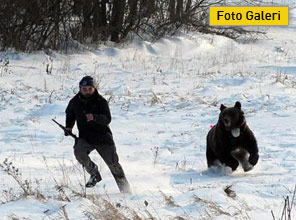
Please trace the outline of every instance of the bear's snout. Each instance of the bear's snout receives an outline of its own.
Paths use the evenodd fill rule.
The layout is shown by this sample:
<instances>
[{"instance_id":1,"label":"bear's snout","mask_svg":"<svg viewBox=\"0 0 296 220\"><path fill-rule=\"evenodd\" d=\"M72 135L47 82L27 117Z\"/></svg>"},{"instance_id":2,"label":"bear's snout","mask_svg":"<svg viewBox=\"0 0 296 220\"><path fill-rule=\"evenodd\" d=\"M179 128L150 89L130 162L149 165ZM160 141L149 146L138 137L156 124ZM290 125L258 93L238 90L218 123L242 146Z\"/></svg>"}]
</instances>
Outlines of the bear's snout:
<instances>
[{"instance_id":1,"label":"bear's snout","mask_svg":"<svg viewBox=\"0 0 296 220\"><path fill-rule=\"evenodd\" d=\"M224 117L223 120L225 126L228 131L231 127L231 119L227 117Z\"/></svg>"}]
</instances>

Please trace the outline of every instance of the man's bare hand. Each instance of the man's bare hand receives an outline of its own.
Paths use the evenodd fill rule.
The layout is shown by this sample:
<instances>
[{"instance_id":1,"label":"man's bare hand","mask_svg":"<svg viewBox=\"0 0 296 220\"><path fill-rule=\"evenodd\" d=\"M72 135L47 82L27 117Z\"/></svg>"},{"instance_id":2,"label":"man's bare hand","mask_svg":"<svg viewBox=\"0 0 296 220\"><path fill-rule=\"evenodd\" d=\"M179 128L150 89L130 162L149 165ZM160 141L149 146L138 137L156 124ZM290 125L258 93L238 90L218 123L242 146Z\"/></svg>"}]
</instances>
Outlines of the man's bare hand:
<instances>
[{"instance_id":1,"label":"man's bare hand","mask_svg":"<svg viewBox=\"0 0 296 220\"><path fill-rule=\"evenodd\" d=\"M86 114L87 122L94 121L94 115L90 113L88 114Z\"/></svg>"}]
</instances>

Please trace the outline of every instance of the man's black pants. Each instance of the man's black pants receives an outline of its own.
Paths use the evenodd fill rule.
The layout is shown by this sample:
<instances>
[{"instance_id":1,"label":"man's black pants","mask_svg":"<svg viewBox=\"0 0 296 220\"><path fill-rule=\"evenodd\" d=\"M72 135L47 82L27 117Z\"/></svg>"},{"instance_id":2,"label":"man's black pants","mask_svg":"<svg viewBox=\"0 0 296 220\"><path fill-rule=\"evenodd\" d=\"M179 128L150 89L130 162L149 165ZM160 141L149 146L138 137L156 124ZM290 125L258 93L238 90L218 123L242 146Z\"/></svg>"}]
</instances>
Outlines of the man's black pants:
<instances>
[{"instance_id":1,"label":"man's black pants","mask_svg":"<svg viewBox=\"0 0 296 220\"><path fill-rule=\"evenodd\" d=\"M89 156L90 152L96 149L109 168L121 192L128 190L123 188L129 187L129 185L125 177L125 175L121 165L119 163L119 159L116 150L115 144L113 143L106 143L102 144L94 145L89 144L85 139L80 138L76 140L74 147L74 154L79 163L83 165L88 173L91 175L100 175L97 165L91 160Z\"/></svg>"}]
</instances>

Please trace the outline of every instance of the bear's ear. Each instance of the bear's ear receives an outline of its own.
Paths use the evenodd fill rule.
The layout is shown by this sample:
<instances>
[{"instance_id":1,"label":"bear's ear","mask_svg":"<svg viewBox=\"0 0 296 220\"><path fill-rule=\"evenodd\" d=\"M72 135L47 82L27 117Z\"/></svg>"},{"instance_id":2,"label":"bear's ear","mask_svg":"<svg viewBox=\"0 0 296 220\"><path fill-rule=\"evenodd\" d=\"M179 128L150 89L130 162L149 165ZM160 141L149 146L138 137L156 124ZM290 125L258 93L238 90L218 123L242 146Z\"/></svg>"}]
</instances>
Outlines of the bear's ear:
<instances>
[{"instance_id":1,"label":"bear's ear","mask_svg":"<svg viewBox=\"0 0 296 220\"><path fill-rule=\"evenodd\" d=\"M221 111L226 108L227 108L225 105L221 104L220 108L220 112Z\"/></svg>"},{"instance_id":2,"label":"bear's ear","mask_svg":"<svg viewBox=\"0 0 296 220\"><path fill-rule=\"evenodd\" d=\"M236 102L234 107L239 108L237 109L241 110L241 103L237 101L238 102Z\"/></svg>"}]
</instances>

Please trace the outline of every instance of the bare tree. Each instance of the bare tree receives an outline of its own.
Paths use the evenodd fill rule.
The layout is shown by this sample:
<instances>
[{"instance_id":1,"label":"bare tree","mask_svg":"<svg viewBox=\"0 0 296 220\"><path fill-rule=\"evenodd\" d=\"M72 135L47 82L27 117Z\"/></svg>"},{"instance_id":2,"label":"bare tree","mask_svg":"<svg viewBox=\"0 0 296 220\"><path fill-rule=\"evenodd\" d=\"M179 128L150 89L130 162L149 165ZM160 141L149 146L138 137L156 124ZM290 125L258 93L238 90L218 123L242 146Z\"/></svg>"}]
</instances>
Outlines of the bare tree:
<instances>
[{"instance_id":1,"label":"bare tree","mask_svg":"<svg viewBox=\"0 0 296 220\"><path fill-rule=\"evenodd\" d=\"M111 41L115 42L119 42L120 38L120 34L122 33L123 23L126 1L124 0L114 0L112 10L112 15L109 28L110 28L110 31Z\"/></svg>"},{"instance_id":2,"label":"bare tree","mask_svg":"<svg viewBox=\"0 0 296 220\"><path fill-rule=\"evenodd\" d=\"M178 21L182 21L181 20L183 16L183 3L184 5L183 0L177 0L176 11L176 18Z\"/></svg>"},{"instance_id":3,"label":"bare tree","mask_svg":"<svg viewBox=\"0 0 296 220\"><path fill-rule=\"evenodd\" d=\"M176 18L176 0L170 0L169 2L169 6L168 10L169 14L169 18L171 22L174 22Z\"/></svg>"}]
</instances>

